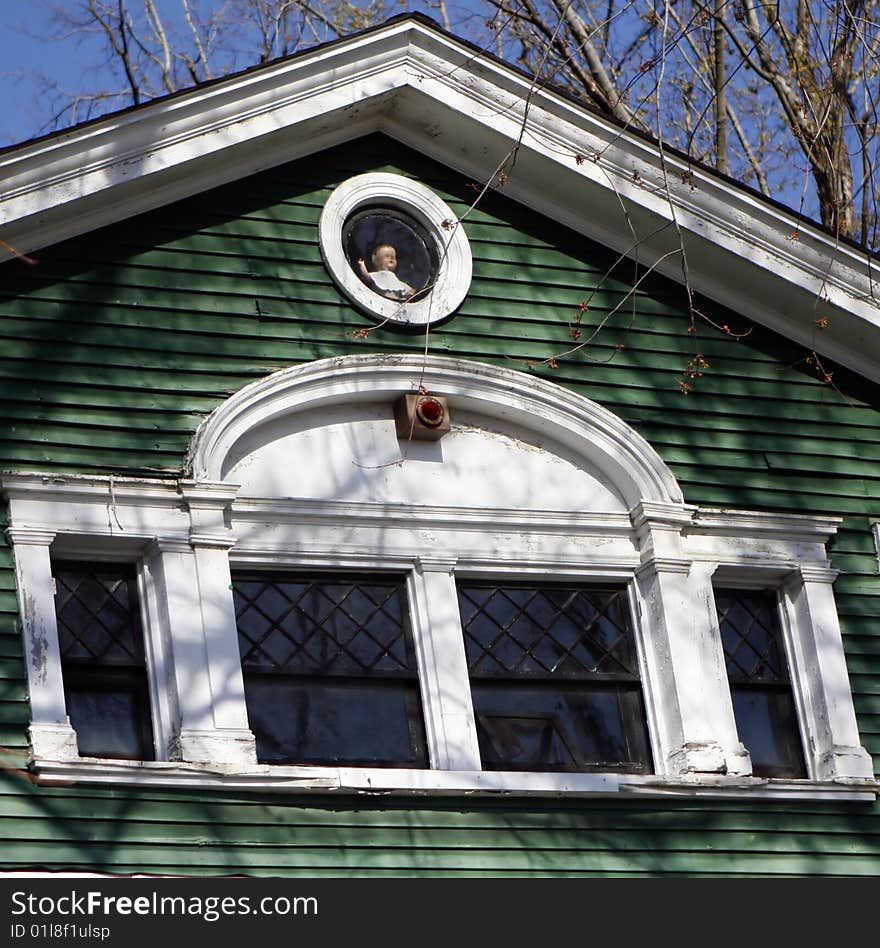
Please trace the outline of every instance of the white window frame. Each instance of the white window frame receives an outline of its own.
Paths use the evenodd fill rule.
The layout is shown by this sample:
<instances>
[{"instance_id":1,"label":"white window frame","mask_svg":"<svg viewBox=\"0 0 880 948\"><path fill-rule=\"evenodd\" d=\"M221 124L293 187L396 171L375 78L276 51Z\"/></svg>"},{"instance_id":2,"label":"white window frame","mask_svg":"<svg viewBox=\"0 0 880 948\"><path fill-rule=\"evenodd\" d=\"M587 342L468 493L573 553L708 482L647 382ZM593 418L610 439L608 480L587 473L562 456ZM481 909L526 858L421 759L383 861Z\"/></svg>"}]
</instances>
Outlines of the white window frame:
<instances>
[{"instance_id":1,"label":"white window frame","mask_svg":"<svg viewBox=\"0 0 880 948\"><path fill-rule=\"evenodd\" d=\"M669 470L645 441L605 409L554 385L516 373L458 360L401 356L330 359L274 374L231 397L196 433L189 456L189 478L172 481L30 474L3 475L2 489L9 502L30 694L32 766L41 781L339 791L423 793L608 794L873 799L877 788L870 757L859 742L825 546L840 522L835 518L714 510L686 505ZM247 717L231 585L232 568L405 572L430 756L430 769L306 767L258 764ZM458 404L547 432L581 454L623 494L628 512L495 509L240 496L237 486L223 480L226 460L260 424L277 426L300 411L349 402L362 394L392 402L416 377ZM655 774L649 776L612 773L547 774L481 771L454 576L625 584L629 590ZM155 763L80 758L65 710L51 580L51 557L135 561L138 565L157 754ZM807 754L808 780L753 778L748 754L737 737L713 597L713 582L778 589L795 697Z\"/></svg>"},{"instance_id":2,"label":"white window frame","mask_svg":"<svg viewBox=\"0 0 880 948\"><path fill-rule=\"evenodd\" d=\"M392 173L367 173L348 179L336 188L325 203L319 222L319 245L328 271L339 289L360 309L383 322L416 327L434 324L447 318L461 305L470 287L472 276L472 257L468 240L460 221L446 203L420 182ZM354 213L366 206L402 211L418 222L434 240L439 258L438 270L430 290L423 298L403 303L384 298L367 286L354 272L347 258L342 238L344 225Z\"/></svg>"}]
</instances>

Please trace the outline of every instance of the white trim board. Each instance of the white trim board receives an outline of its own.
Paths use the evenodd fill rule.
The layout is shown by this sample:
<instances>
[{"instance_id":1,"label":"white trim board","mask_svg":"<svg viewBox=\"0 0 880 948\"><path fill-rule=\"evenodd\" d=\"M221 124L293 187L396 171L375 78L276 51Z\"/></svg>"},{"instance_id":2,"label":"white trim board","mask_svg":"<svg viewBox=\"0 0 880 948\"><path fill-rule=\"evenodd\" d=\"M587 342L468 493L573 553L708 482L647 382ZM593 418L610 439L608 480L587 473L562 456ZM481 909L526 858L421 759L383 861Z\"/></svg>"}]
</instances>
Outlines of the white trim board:
<instances>
[{"instance_id":1,"label":"white trim board","mask_svg":"<svg viewBox=\"0 0 880 948\"><path fill-rule=\"evenodd\" d=\"M551 773L415 770L372 768L325 768L266 765L233 768L168 762L113 761L83 758L79 761L38 762L35 768L41 785L131 785L142 788L163 787L284 792L295 794L317 794L423 797L569 797L573 796L674 797L690 800L696 797L755 799L873 801L877 792L867 785L744 777L697 777L675 779L629 774L597 773Z\"/></svg>"}]
</instances>

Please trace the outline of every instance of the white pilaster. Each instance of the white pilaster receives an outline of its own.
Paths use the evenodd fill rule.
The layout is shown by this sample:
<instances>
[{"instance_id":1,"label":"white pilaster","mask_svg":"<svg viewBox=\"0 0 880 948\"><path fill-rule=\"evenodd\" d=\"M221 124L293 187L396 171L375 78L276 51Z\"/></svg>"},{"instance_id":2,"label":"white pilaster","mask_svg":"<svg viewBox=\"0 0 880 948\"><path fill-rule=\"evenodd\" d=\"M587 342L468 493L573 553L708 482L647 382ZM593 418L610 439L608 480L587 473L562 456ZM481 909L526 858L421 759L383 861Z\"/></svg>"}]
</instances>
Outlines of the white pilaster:
<instances>
[{"instance_id":1,"label":"white pilaster","mask_svg":"<svg viewBox=\"0 0 880 948\"><path fill-rule=\"evenodd\" d=\"M441 770L476 771L481 767L467 665L453 573L455 563L453 559L424 557L419 559L408 580L413 624L431 766Z\"/></svg>"},{"instance_id":2,"label":"white pilaster","mask_svg":"<svg viewBox=\"0 0 880 948\"><path fill-rule=\"evenodd\" d=\"M146 566L155 592L153 598L163 630L162 639L170 656L169 676L172 681L179 723L170 751L172 758L188 761L211 761L219 763L248 764L256 762L254 737L248 726L227 551L233 542L223 521L224 496L221 491L193 491L186 503L197 510L190 538L157 539L151 547Z\"/></svg>"},{"instance_id":3,"label":"white pilaster","mask_svg":"<svg viewBox=\"0 0 880 948\"><path fill-rule=\"evenodd\" d=\"M174 670L174 653L171 643L169 613L166 598L162 552L170 553L177 549L186 553L188 546L181 538L175 546L172 541L152 542L137 565L140 601L155 750L157 760L165 761L179 757L178 742L180 727L180 714Z\"/></svg>"},{"instance_id":4,"label":"white pilaster","mask_svg":"<svg viewBox=\"0 0 880 948\"><path fill-rule=\"evenodd\" d=\"M224 483L181 481L180 490L187 505L191 521L190 540L193 552L205 654L207 659L206 683L210 701L210 733L181 730L181 747L189 759L211 759L223 762L248 763L256 760L255 740L248 723L228 553L236 540L227 524L228 509L238 490L237 486Z\"/></svg>"},{"instance_id":5,"label":"white pilaster","mask_svg":"<svg viewBox=\"0 0 880 948\"><path fill-rule=\"evenodd\" d=\"M799 710L805 720L806 732L811 738L806 749L815 780L874 780L872 758L860 744L841 634L832 587L838 571L818 566L804 566L785 584L783 602L791 665L791 676Z\"/></svg>"},{"instance_id":6,"label":"white pilaster","mask_svg":"<svg viewBox=\"0 0 880 948\"><path fill-rule=\"evenodd\" d=\"M55 535L48 531L10 527L6 533L14 547L16 572L31 709L31 723L29 731L32 756L36 759L61 760L77 759L78 755L76 736L66 713L49 546Z\"/></svg>"},{"instance_id":7,"label":"white pilaster","mask_svg":"<svg viewBox=\"0 0 880 948\"><path fill-rule=\"evenodd\" d=\"M658 759L654 762L659 772L674 776L689 774L749 774L752 766L747 752L738 739L723 656L711 582L712 564L696 564L682 555L681 532L691 521L694 508L674 505L641 504L631 514L641 550L642 565L636 571L636 591L641 610L641 638L647 681L645 691Z\"/></svg>"}]
</instances>

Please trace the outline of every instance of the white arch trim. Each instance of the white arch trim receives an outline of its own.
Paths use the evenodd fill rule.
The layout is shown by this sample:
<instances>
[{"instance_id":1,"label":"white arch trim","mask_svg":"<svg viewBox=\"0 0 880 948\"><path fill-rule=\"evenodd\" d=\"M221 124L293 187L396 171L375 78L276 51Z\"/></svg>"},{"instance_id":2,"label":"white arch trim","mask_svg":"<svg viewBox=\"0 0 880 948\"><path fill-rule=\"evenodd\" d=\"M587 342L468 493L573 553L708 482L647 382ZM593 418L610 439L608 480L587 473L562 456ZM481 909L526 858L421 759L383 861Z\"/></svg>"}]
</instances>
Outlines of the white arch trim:
<instances>
[{"instance_id":1,"label":"white arch trim","mask_svg":"<svg viewBox=\"0 0 880 948\"><path fill-rule=\"evenodd\" d=\"M455 359L398 355L342 357L284 370L247 387L217 408L192 439L190 479L168 481L45 473L3 475L0 488L10 503L7 535L14 547L31 705L31 754L40 780L356 791L535 793L694 793L873 799L877 786L870 757L860 742L825 544L837 527L837 518L708 509L684 505L676 481L652 448L617 417L584 397L523 373ZM247 713L234 604L232 568L392 570L405 576L431 766L417 770L259 765ZM627 583L652 752L654 774L504 774L482 770L457 597L457 578L478 575ZM389 402L421 385L444 396L488 431L520 431L522 441L553 441L586 462L629 508L629 520L618 511L538 511L520 506L492 509L401 504L397 516L383 503L310 503L308 499L243 493L234 481L263 424L282 437L297 428L299 411L339 419L348 404ZM136 562L146 640L157 763L108 761L80 756L74 729L67 718L52 588L52 558ZM809 780L752 778L749 754L739 741L714 598L714 585L773 590L779 609Z\"/></svg>"},{"instance_id":2,"label":"white arch trim","mask_svg":"<svg viewBox=\"0 0 880 948\"><path fill-rule=\"evenodd\" d=\"M366 355L325 359L279 371L242 389L217 408L198 429L191 442L187 457L187 472L196 481L222 481L237 443L256 427L296 413L339 404L359 396L389 400L423 386L432 393L450 397L454 411L457 406L549 435L595 466L623 496L630 508L641 502L681 504L684 498L674 475L648 442L618 417L592 401L546 380L477 362L438 356L398 355Z\"/></svg>"}]
</instances>

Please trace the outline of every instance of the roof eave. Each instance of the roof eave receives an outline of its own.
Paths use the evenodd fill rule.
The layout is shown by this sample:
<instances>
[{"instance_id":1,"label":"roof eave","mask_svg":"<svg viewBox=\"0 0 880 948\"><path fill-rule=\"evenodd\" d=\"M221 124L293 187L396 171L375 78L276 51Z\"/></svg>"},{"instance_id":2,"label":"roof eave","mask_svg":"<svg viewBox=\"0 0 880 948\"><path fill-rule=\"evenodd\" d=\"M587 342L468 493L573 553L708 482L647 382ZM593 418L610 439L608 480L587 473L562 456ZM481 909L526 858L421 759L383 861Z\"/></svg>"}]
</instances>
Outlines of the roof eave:
<instances>
[{"instance_id":1,"label":"roof eave","mask_svg":"<svg viewBox=\"0 0 880 948\"><path fill-rule=\"evenodd\" d=\"M535 88L524 74L491 57L475 57L472 48L418 18L394 20L377 29L39 141L0 155L4 241L23 254L373 131L381 131L478 180L485 181L519 141L518 155L503 190L508 196L681 282L683 244L691 288L874 380L880 380L880 318L875 291L880 275L876 259L720 176L694 166L685 159L554 92Z\"/></svg>"}]
</instances>

